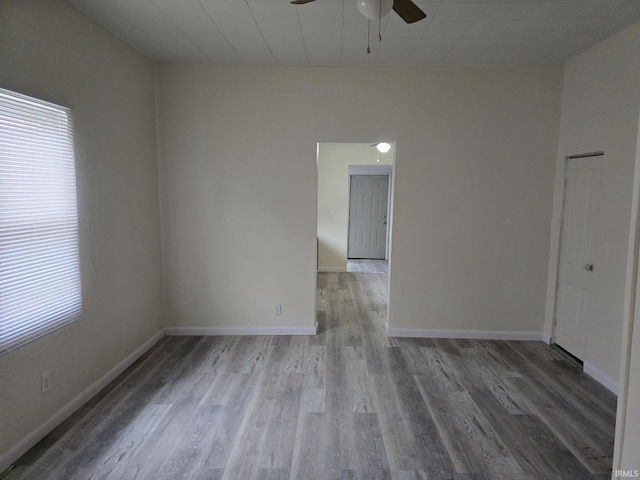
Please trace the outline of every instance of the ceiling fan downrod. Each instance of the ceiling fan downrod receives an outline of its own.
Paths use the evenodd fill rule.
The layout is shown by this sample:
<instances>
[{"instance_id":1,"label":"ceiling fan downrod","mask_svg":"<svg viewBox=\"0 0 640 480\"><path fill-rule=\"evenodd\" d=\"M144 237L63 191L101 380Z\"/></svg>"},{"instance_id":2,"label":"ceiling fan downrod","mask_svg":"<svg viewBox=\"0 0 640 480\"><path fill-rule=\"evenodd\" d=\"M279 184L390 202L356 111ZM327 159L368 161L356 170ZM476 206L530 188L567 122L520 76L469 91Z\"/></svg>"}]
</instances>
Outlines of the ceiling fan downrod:
<instances>
[{"instance_id":1,"label":"ceiling fan downrod","mask_svg":"<svg viewBox=\"0 0 640 480\"><path fill-rule=\"evenodd\" d=\"M382 39L381 32L381 20L383 15L382 10L382 0L380 0L379 3L379 16L378 20L379 34L379 41L380 43Z\"/></svg>"}]
</instances>

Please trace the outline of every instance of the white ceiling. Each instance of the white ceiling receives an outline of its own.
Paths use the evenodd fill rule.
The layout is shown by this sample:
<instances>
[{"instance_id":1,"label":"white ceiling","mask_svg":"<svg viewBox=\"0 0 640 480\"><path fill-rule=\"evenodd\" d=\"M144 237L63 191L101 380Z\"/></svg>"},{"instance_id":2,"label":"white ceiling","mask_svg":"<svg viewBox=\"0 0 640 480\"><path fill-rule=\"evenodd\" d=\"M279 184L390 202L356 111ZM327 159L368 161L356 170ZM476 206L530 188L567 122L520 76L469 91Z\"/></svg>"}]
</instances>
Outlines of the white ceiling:
<instances>
[{"instance_id":1,"label":"white ceiling","mask_svg":"<svg viewBox=\"0 0 640 480\"><path fill-rule=\"evenodd\" d=\"M371 54L366 53L368 20L359 13L354 0L320 0L297 7L284 0L69 0L70 4L150 58L165 62L270 65L518 65L561 64L640 19L640 0L417 0L417 4L427 15L426 19L410 25L406 24L393 11L381 21L382 41L378 42L378 22L371 22Z\"/></svg>"}]
</instances>

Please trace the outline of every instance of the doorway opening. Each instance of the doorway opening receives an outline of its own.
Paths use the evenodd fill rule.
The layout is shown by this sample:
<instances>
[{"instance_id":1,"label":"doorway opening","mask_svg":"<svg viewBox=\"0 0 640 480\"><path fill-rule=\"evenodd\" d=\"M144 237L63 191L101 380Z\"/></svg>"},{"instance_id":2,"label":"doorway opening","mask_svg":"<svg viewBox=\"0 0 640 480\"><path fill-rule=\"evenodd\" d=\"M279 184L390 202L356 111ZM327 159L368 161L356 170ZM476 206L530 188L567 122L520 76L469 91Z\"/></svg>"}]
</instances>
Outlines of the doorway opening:
<instances>
[{"instance_id":1,"label":"doorway opening","mask_svg":"<svg viewBox=\"0 0 640 480\"><path fill-rule=\"evenodd\" d=\"M392 210L393 200L393 177L395 158L394 144L384 157L369 143L318 143L317 182L318 186L317 207L317 271L322 272L346 272L348 259L363 259L390 260L390 250L393 226ZM352 183L359 183L353 179L374 178L374 185L369 184L369 190L360 196L361 204L349 202L353 192ZM351 210L362 213L363 221L375 221L377 225L367 225L353 221ZM370 218L372 211L376 214L374 219ZM357 249L358 245L367 249ZM353 234L350 242L350 229ZM375 210L371 205L375 201ZM375 252L370 249L376 247Z\"/></svg>"},{"instance_id":2,"label":"doorway opening","mask_svg":"<svg viewBox=\"0 0 640 480\"><path fill-rule=\"evenodd\" d=\"M340 280L332 277L343 275L375 274L380 276L376 281L384 283L385 302L388 306L388 282L391 265L391 243L393 227L393 181L395 157L395 145L391 144L391 149L383 154L375 148L374 142L362 143L319 143L317 161L317 261L318 285ZM317 291L316 302L317 312L322 312L323 292ZM384 322L387 323L386 307Z\"/></svg>"}]
</instances>

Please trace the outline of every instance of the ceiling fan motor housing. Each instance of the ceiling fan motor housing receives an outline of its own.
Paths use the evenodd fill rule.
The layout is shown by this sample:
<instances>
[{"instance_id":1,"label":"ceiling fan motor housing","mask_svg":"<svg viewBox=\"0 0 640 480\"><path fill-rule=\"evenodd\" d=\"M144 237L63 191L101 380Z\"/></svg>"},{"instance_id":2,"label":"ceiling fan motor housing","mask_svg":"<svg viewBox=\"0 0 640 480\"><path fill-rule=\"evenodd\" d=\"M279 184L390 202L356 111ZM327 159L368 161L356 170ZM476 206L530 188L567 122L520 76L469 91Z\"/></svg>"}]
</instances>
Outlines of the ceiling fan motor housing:
<instances>
[{"instance_id":1,"label":"ceiling fan motor housing","mask_svg":"<svg viewBox=\"0 0 640 480\"><path fill-rule=\"evenodd\" d=\"M394 4L394 0L356 0L357 7L361 14L370 20L376 20L383 17L390 12Z\"/></svg>"}]
</instances>

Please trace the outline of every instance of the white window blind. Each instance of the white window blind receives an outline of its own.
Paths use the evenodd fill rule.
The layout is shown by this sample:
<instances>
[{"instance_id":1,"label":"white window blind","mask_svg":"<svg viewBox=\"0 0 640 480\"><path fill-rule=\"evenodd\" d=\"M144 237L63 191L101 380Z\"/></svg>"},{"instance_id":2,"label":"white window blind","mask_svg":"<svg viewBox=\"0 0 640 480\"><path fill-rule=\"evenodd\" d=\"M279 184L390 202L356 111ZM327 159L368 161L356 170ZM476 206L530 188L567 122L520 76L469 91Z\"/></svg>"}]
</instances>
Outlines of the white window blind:
<instances>
[{"instance_id":1,"label":"white window blind","mask_svg":"<svg viewBox=\"0 0 640 480\"><path fill-rule=\"evenodd\" d=\"M81 314L81 300L75 167L72 116L68 109L6 90L0 88L0 354L50 332L79 318Z\"/></svg>"}]
</instances>

